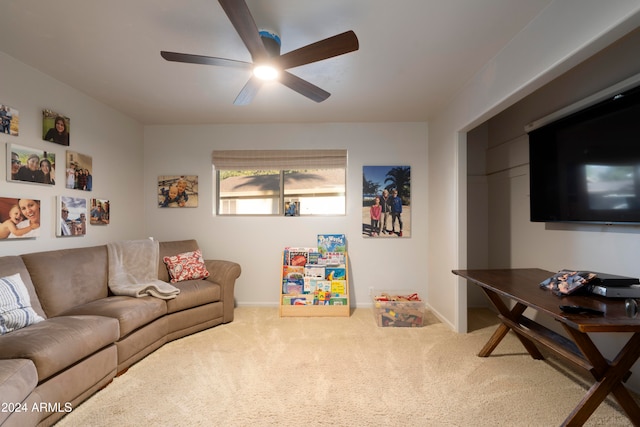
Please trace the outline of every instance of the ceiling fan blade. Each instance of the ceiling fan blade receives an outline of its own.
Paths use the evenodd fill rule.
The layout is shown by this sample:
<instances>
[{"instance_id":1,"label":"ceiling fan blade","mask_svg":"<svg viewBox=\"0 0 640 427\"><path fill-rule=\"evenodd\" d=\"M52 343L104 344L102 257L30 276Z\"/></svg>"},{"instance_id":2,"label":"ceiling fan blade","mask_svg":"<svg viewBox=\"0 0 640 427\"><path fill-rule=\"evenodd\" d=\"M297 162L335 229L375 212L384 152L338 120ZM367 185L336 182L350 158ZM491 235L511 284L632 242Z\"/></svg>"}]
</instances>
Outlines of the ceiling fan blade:
<instances>
[{"instance_id":1,"label":"ceiling fan blade","mask_svg":"<svg viewBox=\"0 0 640 427\"><path fill-rule=\"evenodd\" d=\"M302 79L288 72L283 71L279 79L280 83L308 98L318 103L327 99L331 94L305 80Z\"/></svg>"},{"instance_id":2,"label":"ceiling fan blade","mask_svg":"<svg viewBox=\"0 0 640 427\"><path fill-rule=\"evenodd\" d=\"M348 31L332 37L313 43L280 56L277 63L284 69L291 68L315 62L348 53L359 49L359 43L357 37L353 31Z\"/></svg>"},{"instance_id":3,"label":"ceiling fan blade","mask_svg":"<svg viewBox=\"0 0 640 427\"><path fill-rule=\"evenodd\" d=\"M234 105L246 105L250 104L256 95L262 84L261 80L254 76L252 76L245 85L240 92L234 101Z\"/></svg>"},{"instance_id":4,"label":"ceiling fan blade","mask_svg":"<svg viewBox=\"0 0 640 427\"><path fill-rule=\"evenodd\" d=\"M245 69L251 69L253 65L247 62L228 59L213 57L189 54L165 51L161 51L161 56L166 60L176 62L188 63L205 65L209 65L231 67Z\"/></svg>"},{"instance_id":5,"label":"ceiling fan blade","mask_svg":"<svg viewBox=\"0 0 640 427\"><path fill-rule=\"evenodd\" d=\"M251 55L253 62L258 62L269 59L268 53L259 34L258 29L245 1L243 0L218 0L221 6L227 15L229 19Z\"/></svg>"}]
</instances>

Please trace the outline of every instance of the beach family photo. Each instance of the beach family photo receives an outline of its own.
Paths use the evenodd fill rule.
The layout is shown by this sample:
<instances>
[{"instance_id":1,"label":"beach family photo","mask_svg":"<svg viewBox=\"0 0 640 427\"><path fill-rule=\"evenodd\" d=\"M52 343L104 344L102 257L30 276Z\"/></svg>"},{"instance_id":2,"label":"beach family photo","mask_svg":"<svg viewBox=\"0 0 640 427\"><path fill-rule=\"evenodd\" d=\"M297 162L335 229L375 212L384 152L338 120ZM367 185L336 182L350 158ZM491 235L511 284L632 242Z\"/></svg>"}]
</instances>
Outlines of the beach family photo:
<instances>
[{"instance_id":1,"label":"beach family photo","mask_svg":"<svg viewBox=\"0 0 640 427\"><path fill-rule=\"evenodd\" d=\"M411 237L411 166L363 166L363 196L362 219L362 231L363 237L371 238L386 237Z\"/></svg>"}]
</instances>

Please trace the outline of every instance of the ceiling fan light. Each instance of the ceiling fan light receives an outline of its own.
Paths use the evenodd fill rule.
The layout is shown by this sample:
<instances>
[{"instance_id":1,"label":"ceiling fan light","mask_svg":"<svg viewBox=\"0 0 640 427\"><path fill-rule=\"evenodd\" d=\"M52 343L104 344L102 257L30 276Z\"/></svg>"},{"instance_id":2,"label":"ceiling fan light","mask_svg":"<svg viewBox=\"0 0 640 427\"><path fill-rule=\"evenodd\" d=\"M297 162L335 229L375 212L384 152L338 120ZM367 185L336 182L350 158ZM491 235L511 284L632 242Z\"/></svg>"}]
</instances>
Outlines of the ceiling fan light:
<instances>
[{"instance_id":1,"label":"ceiling fan light","mask_svg":"<svg viewBox=\"0 0 640 427\"><path fill-rule=\"evenodd\" d=\"M253 72L256 77L263 80L274 80L278 77L279 73L275 67L268 65L258 65L253 68Z\"/></svg>"}]
</instances>

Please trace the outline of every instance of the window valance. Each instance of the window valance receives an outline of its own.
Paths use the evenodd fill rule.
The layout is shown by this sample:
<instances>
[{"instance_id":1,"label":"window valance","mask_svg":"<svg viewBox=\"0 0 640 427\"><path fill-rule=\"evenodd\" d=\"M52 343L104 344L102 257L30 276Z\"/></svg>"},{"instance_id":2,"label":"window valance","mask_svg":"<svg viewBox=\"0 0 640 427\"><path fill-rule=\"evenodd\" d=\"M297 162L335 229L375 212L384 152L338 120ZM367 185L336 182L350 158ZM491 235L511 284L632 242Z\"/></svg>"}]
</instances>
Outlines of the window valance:
<instances>
[{"instance_id":1,"label":"window valance","mask_svg":"<svg viewBox=\"0 0 640 427\"><path fill-rule=\"evenodd\" d=\"M218 170L278 170L289 169L293 170L306 169L332 169L347 168L347 150L337 149L315 149L312 150L213 150L212 160L214 167Z\"/></svg>"}]
</instances>

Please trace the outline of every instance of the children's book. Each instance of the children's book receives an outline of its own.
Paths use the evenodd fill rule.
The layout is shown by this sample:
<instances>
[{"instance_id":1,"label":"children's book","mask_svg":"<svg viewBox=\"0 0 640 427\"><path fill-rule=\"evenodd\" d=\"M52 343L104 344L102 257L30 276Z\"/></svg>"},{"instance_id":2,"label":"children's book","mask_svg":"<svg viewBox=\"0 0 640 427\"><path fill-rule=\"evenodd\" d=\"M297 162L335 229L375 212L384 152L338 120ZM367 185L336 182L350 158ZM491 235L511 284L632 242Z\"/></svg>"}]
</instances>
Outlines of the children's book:
<instances>
[{"instance_id":1,"label":"children's book","mask_svg":"<svg viewBox=\"0 0 640 427\"><path fill-rule=\"evenodd\" d=\"M335 267L327 266L325 269L325 279L330 281L335 280L346 280L346 269L343 267Z\"/></svg>"},{"instance_id":2,"label":"children's book","mask_svg":"<svg viewBox=\"0 0 640 427\"><path fill-rule=\"evenodd\" d=\"M317 238L318 246L318 251L324 256L328 252L335 252L346 253L346 236L343 234L318 234Z\"/></svg>"},{"instance_id":3,"label":"children's book","mask_svg":"<svg viewBox=\"0 0 640 427\"><path fill-rule=\"evenodd\" d=\"M332 280L331 283L331 294L335 296L345 295L346 293L346 280Z\"/></svg>"},{"instance_id":4,"label":"children's book","mask_svg":"<svg viewBox=\"0 0 640 427\"><path fill-rule=\"evenodd\" d=\"M327 305L331 304L329 302L331 298L331 294L330 292L320 291L316 291L314 295L314 299L313 304L316 305Z\"/></svg>"},{"instance_id":5,"label":"children's book","mask_svg":"<svg viewBox=\"0 0 640 427\"><path fill-rule=\"evenodd\" d=\"M292 297L291 300L291 305L307 305L307 301L305 297L301 296L297 296L299 297Z\"/></svg>"},{"instance_id":6,"label":"children's book","mask_svg":"<svg viewBox=\"0 0 640 427\"><path fill-rule=\"evenodd\" d=\"M283 267L283 272L282 276L285 281L301 281L304 276L304 266L291 266L287 265Z\"/></svg>"},{"instance_id":7,"label":"children's book","mask_svg":"<svg viewBox=\"0 0 640 427\"><path fill-rule=\"evenodd\" d=\"M288 250L289 261L287 265L296 266L305 266L308 262L308 250L301 248L292 248Z\"/></svg>"},{"instance_id":8,"label":"children's book","mask_svg":"<svg viewBox=\"0 0 640 427\"><path fill-rule=\"evenodd\" d=\"M327 280L316 280L315 284L315 288L314 292L316 291L331 292L331 281Z\"/></svg>"},{"instance_id":9,"label":"children's book","mask_svg":"<svg viewBox=\"0 0 640 427\"><path fill-rule=\"evenodd\" d=\"M303 290L304 284L296 283L292 282L289 282L285 283L286 294L302 294Z\"/></svg>"},{"instance_id":10,"label":"children's book","mask_svg":"<svg viewBox=\"0 0 640 427\"><path fill-rule=\"evenodd\" d=\"M319 260L319 264L330 266L345 265L346 261L345 253L335 252L328 252L323 255L323 257Z\"/></svg>"},{"instance_id":11,"label":"children's book","mask_svg":"<svg viewBox=\"0 0 640 427\"><path fill-rule=\"evenodd\" d=\"M285 250L285 265L303 266L309 263L309 254L314 252L318 252L316 248L301 247L286 247Z\"/></svg>"},{"instance_id":12,"label":"children's book","mask_svg":"<svg viewBox=\"0 0 640 427\"><path fill-rule=\"evenodd\" d=\"M288 266L283 266L283 280L282 293L285 294L302 293L304 285L304 266L290 266L286 265Z\"/></svg>"},{"instance_id":13,"label":"children's book","mask_svg":"<svg viewBox=\"0 0 640 427\"><path fill-rule=\"evenodd\" d=\"M316 283L318 279L313 277L305 276L304 278L304 282L303 293L306 294L314 293L317 288L317 287Z\"/></svg>"},{"instance_id":14,"label":"children's book","mask_svg":"<svg viewBox=\"0 0 640 427\"><path fill-rule=\"evenodd\" d=\"M308 263L312 265L316 265L319 264L319 261L321 257L321 255L317 250L313 250L308 252Z\"/></svg>"},{"instance_id":15,"label":"children's book","mask_svg":"<svg viewBox=\"0 0 640 427\"><path fill-rule=\"evenodd\" d=\"M321 265L307 264L304 268L304 273L305 277L311 277L324 278L325 276L325 266Z\"/></svg>"}]
</instances>

